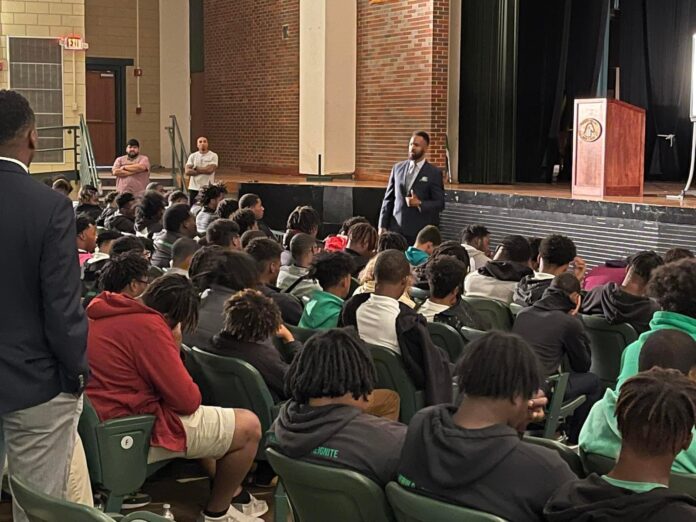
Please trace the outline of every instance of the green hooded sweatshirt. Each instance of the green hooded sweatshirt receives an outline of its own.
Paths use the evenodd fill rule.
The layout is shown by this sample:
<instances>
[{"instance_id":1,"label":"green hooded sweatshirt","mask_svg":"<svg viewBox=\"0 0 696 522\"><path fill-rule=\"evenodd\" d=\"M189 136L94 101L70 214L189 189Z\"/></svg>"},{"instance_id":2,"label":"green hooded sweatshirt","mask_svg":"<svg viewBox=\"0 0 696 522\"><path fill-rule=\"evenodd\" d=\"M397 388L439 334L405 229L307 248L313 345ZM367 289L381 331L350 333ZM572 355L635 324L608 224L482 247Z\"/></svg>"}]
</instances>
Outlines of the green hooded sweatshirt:
<instances>
[{"instance_id":1,"label":"green hooded sweatshirt","mask_svg":"<svg viewBox=\"0 0 696 522\"><path fill-rule=\"evenodd\" d=\"M337 327L344 300L333 294L323 291L315 291L312 295L312 297L305 307L298 326L303 328L316 329L328 329Z\"/></svg>"},{"instance_id":2,"label":"green hooded sweatshirt","mask_svg":"<svg viewBox=\"0 0 696 522\"><path fill-rule=\"evenodd\" d=\"M648 337L655 331L663 329L674 329L682 331L690 335L696 340L696 319L675 312L659 311L654 314L650 324L650 330L644 333L633 343L626 347L622 355L621 368L616 390L607 389L603 398L593 406L579 436L579 445L584 452L594 453L613 458L617 457L620 451L621 439L615 415L615 409L621 384L638 373L638 363L641 350ZM694 430L694 439L688 449L679 453L674 462L672 468L673 472L690 473L696 473L696 430Z\"/></svg>"},{"instance_id":3,"label":"green hooded sweatshirt","mask_svg":"<svg viewBox=\"0 0 696 522\"><path fill-rule=\"evenodd\" d=\"M423 264L427 261L429 257L428 253L421 250L412 246L411 246L406 250L405 255L407 259L412 266L419 266Z\"/></svg>"}]
</instances>

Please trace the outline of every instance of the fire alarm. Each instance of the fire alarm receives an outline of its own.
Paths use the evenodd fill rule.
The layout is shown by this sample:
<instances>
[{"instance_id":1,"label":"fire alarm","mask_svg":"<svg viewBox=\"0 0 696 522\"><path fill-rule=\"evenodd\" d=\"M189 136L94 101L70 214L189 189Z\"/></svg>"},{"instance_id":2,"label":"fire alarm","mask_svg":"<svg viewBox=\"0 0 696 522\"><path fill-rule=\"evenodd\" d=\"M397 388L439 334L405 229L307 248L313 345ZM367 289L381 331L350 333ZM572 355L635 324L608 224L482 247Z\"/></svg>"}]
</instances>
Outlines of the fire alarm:
<instances>
[{"instance_id":1,"label":"fire alarm","mask_svg":"<svg viewBox=\"0 0 696 522\"><path fill-rule=\"evenodd\" d=\"M139 77L143 76L143 72L142 68L135 68L134 71L134 75L135 77Z\"/></svg>"},{"instance_id":2,"label":"fire alarm","mask_svg":"<svg viewBox=\"0 0 696 522\"><path fill-rule=\"evenodd\" d=\"M2 60L0 60L0 71L3 71L4 69L4 61Z\"/></svg>"},{"instance_id":3,"label":"fire alarm","mask_svg":"<svg viewBox=\"0 0 696 522\"><path fill-rule=\"evenodd\" d=\"M136 109L136 114L138 114L138 115L142 113L142 108L141 106L137 106Z\"/></svg>"}]
</instances>

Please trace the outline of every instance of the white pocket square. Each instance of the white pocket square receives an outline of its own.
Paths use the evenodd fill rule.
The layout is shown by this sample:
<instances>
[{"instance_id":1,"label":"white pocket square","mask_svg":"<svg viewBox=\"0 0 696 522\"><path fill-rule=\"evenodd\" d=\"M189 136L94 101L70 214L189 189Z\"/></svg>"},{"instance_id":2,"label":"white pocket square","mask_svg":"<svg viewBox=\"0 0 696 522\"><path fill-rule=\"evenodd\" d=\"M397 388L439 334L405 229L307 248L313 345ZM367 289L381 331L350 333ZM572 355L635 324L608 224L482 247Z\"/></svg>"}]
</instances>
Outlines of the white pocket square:
<instances>
[{"instance_id":1,"label":"white pocket square","mask_svg":"<svg viewBox=\"0 0 696 522\"><path fill-rule=\"evenodd\" d=\"M425 176L423 177L418 181L421 182L427 182L429 177Z\"/></svg>"}]
</instances>

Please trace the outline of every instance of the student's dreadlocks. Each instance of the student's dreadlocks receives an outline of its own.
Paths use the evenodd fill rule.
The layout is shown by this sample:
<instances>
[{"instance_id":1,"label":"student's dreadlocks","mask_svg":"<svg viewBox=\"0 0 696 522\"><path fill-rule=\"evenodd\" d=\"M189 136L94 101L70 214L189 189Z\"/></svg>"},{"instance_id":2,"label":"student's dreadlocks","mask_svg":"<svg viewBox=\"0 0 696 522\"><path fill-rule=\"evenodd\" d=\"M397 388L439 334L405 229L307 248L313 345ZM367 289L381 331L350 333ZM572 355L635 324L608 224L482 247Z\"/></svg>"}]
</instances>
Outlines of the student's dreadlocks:
<instances>
[{"instance_id":1,"label":"student's dreadlocks","mask_svg":"<svg viewBox=\"0 0 696 522\"><path fill-rule=\"evenodd\" d=\"M625 382L621 387L616 407L616 417L623 444L638 453L648 455L677 454L688 439L696 422L696 384L678 370L654 368L651 370L640 373Z\"/></svg>"},{"instance_id":2,"label":"student's dreadlocks","mask_svg":"<svg viewBox=\"0 0 696 522\"><path fill-rule=\"evenodd\" d=\"M467 350L458 363L454 374L458 376L458 385L460 392L473 397L513 400L518 397L530 400L540 387L543 380L538 360L532 348L520 337L513 334L493 331L486 334L467 345Z\"/></svg>"},{"instance_id":3,"label":"student's dreadlocks","mask_svg":"<svg viewBox=\"0 0 696 522\"><path fill-rule=\"evenodd\" d=\"M198 323L198 310L200 298L198 293L189 279L182 275L170 274L157 278L140 297L145 305L158 311L166 317L171 326L181 324L182 332L189 332L194 331Z\"/></svg>"},{"instance_id":4,"label":"student's dreadlocks","mask_svg":"<svg viewBox=\"0 0 696 522\"><path fill-rule=\"evenodd\" d=\"M369 223L356 223L348 230L348 236L349 240L355 242L363 244L368 251L373 251L376 249L378 238L377 230Z\"/></svg>"},{"instance_id":5,"label":"student's dreadlocks","mask_svg":"<svg viewBox=\"0 0 696 522\"><path fill-rule=\"evenodd\" d=\"M203 207L207 207L211 201L218 198L228 192L224 184L210 184L202 187L198 195L200 203Z\"/></svg>"},{"instance_id":6,"label":"student's dreadlocks","mask_svg":"<svg viewBox=\"0 0 696 522\"><path fill-rule=\"evenodd\" d=\"M312 206L298 206L290 214L287 221L287 229L301 232L309 234L318 229L321 223L321 220L317 211Z\"/></svg>"},{"instance_id":7,"label":"student's dreadlocks","mask_svg":"<svg viewBox=\"0 0 696 522\"><path fill-rule=\"evenodd\" d=\"M133 280L147 280L150 267L149 262L138 252L129 251L119 255L112 254L111 259L101 271L99 279L99 287L101 291L122 292Z\"/></svg>"},{"instance_id":8,"label":"student's dreadlocks","mask_svg":"<svg viewBox=\"0 0 696 522\"><path fill-rule=\"evenodd\" d=\"M347 236L350 229L355 225L361 223L370 223L364 216L352 216L344 221L341 225L338 234Z\"/></svg>"},{"instance_id":9,"label":"student's dreadlocks","mask_svg":"<svg viewBox=\"0 0 696 522\"><path fill-rule=\"evenodd\" d=\"M335 398L350 393L354 399L365 398L374 390L375 368L367 348L352 329L333 329L313 335L296 356L291 365L286 378L286 393L299 403L304 405L312 398L330 397Z\"/></svg>"},{"instance_id":10,"label":"student's dreadlocks","mask_svg":"<svg viewBox=\"0 0 696 522\"><path fill-rule=\"evenodd\" d=\"M198 250L193 256L189 270L189 274L193 283L201 292L216 284L238 291L247 288L255 288L258 283L258 271L255 260L245 252L230 252L217 245L212 245Z\"/></svg>"},{"instance_id":11,"label":"student's dreadlocks","mask_svg":"<svg viewBox=\"0 0 696 522\"><path fill-rule=\"evenodd\" d=\"M233 294L224 304L223 311L224 322L223 333L241 342L261 342L265 341L274 334L282 323L281 313L275 302L258 291L250 288Z\"/></svg>"},{"instance_id":12,"label":"student's dreadlocks","mask_svg":"<svg viewBox=\"0 0 696 522\"><path fill-rule=\"evenodd\" d=\"M405 252L408 247L408 243L404 236L395 232L386 232L379 235L377 247L377 252L393 249Z\"/></svg>"}]
</instances>

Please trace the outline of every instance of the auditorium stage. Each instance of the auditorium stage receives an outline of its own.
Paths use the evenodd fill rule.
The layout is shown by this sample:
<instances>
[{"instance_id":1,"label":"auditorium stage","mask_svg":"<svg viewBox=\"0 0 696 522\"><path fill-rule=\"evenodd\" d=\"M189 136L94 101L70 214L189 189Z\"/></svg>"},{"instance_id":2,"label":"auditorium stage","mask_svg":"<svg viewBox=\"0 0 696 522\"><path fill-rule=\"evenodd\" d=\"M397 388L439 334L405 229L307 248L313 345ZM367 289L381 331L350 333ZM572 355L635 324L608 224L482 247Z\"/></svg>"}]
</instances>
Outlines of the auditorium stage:
<instances>
[{"instance_id":1,"label":"auditorium stage","mask_svg":"<svg viewBox=\"0 0 696 522\"><path fill-rule=\"evenodd\" d=\"M593 266L607 259L616 259L642 249L655 249L661 252L676 245L696 251L696 197L690 197L683 202L665 199L667 194L677 194L684 186L679 183L646 183L643 198L617 197L572 199L570 184L534 184L492 185L446 184L446 208L441 217L441 228L447 239L458 239L461 228L472 223L482 223L491 230L494 244L505 234L521 234L527 236L542 236L554 232L567 234L577 242L580 254ZM239 190L239 195L253 191L261 196L266 210L266 221L273 229L284 229L286 216L297 205L312 205L322 214L326 233L334 232L340 222L351 215L364 215L376 225L386 182L341 180L322 182L306 181L304 177L269 174L220 172L218 177Z\"/></svg>"}]
</instances>

